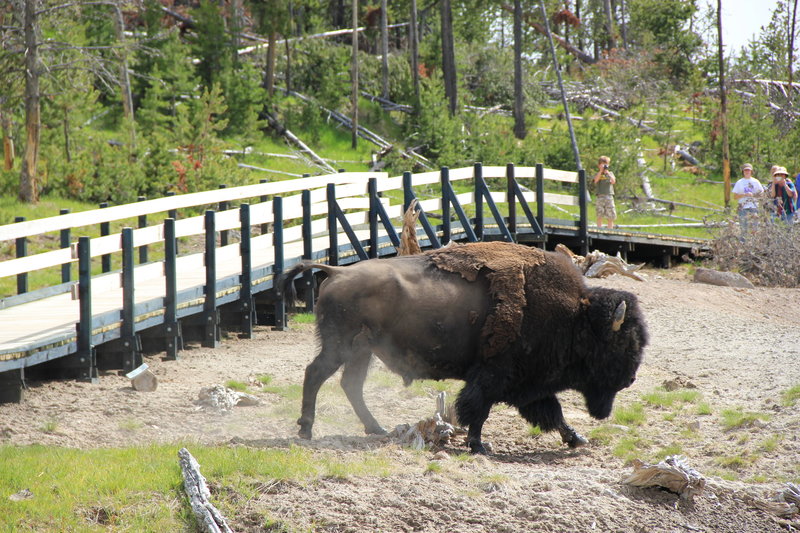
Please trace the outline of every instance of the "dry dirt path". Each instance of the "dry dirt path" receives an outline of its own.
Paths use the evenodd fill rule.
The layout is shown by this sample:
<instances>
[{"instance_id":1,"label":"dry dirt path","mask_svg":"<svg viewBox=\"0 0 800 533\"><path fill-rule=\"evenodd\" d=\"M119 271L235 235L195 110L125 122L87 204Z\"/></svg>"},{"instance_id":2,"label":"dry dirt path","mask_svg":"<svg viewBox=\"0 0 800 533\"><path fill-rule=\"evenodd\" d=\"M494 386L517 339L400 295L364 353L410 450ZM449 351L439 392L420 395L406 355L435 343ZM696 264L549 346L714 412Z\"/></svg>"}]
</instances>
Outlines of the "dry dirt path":
<instances>
[{"instance_id":1,"label":"dry dirt path","mask_svg":"<svg viewBox=\"0 0 800 533\"><path fill-rule=\"evenodd\" d=\"M800 482L800 404L784 406L780 395L800 383L800 289L735 289L691 283L685 270L646 271L647 283L617 276L588 283L632 291L641 299L652 337L635 385L619 394L616 408L634 409L641 404L644 422L636 426L590 419L576 394L561 395L567 420L581 433L595 437L589 446L569 451L554 433L533 437L515 410L496 406L484 429L484 438L493 443L495 454L485 458L460 455L467 450L459 441L444 454L406 449L385 438L366 437L334 378L321 391L314 441L297 440L298 392L305 366L316 353L313 325L298 325L284 333L259 327L255 340L226 339L220 349L189 348L175 361L146 360L160 381L153 393L134 392L128 380L114 374L102 375L99 386L72 382L34 382L23 404L0 406L0 442L7 444L41 444L83 448L183 442L262 447L304 446L323 453L346 457L377 455L392 465L392 475L325 479L306 484L266 484L262 496L246 503L230 521L236 531L263 531L264 515L292 531L375 531L484 532L561 531L677 532L692 531L744 533L800 530L800 519L782 524L755 507L753 498L766 498L781 490L785 481ZM679 453L708 479L707 491L690 504L667 492L628 488L619 481L633 470L626 462L631 456L649 460L669 452ZM376 363L367 380L366 401L386 428L432 415L434 391L419 387L403 388L401 380ZM194 404L201 388L230 380L249 383L263 405L235 408L231 414L210 413ZM700 396L688 403L662 408L642 398L667 382L693 388ZM765 420L726 431L721 421L726 410L759 413ZM272 375L271 392L258 386L257 375Z\"/></svg>"}]
</instances>

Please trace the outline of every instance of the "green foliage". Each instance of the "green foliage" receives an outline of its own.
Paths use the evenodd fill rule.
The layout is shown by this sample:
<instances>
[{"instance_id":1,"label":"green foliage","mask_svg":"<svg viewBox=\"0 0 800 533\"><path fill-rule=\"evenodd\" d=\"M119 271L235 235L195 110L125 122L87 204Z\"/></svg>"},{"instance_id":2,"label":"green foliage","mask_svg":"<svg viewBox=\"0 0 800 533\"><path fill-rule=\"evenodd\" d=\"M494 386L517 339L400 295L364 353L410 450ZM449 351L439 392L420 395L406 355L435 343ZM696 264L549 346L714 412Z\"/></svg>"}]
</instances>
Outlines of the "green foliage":
<instances>
[{"instance_id":1,"label":"green foliage","mask_svg":"<svg viewBox=\"0 0 800 533\"><path fill-rule=\"evenodd\" d=\"M316 40L310 40L297 49L294 54L291 70L292 74L292 89L301 93L313 95L324 106L330 109L338 110L348 103L350 98L350 58L351 50L347 47L334 45Z\"/></svg>"},{"instance_id":2,"label":"green foliage","mask_svg":"<svg viewBox=\"0 0 800 533\"><path fill-rule=\"evenodd\" d=\"M235 391L246 392L248 388L246 383L240 381L234 380L227 380L225 383L225 387Z\"/></svg>"},{"instance_id":3,"label":"green foliage","mask_svg":"<svg viewBox=\"0 0 800 533\"><path fill-rule=\"evenodd\" d=\"M440 166L456 167L471 163L465 156L462 144L464 140L461 122L458 117L451 116L448 109L446 100L442 97L444 89L440 75L435 75L421 83L420 108L410 139L411 144L424 146L424 154Z\"/></svg>"},{"instance_id":4,"label":"green foliage","mask_svg":"<svg viewBox=\"0 0 800 533\"><path fill-rule=\"evenodd\" d=\"M315 323L316 319L316 315L313 313L299 313L291 315L291 321L295 323L302 324L311 324Z\"/></svg>"},{"instance_id":5,"label":"green foliage","mask_svg":"<svg viewBox=\"0 0 800 533\"><path fill-rule=\"evenodd\" d=\"M210 0L201 0L199 7L192 11L195 26L195 30L188 38L193 56L199 60L197 64L197 74L206 88L221 83L219 76L230 68L234 52L230 46L231 42L229 35L226 30L219 4Z\"/></svg>"},{"instance_id":6,"label":"green foliage","mask_svg":"<svg viewBox=\"0 0 800 533\"><path fill-rule=\"evenodd\" d=\"M629 426L637 426L643 424L646 420L646 416L643 404L636 402L629 405L618 407L614 409L613 418L617 423Z\"/></svg>"},{"instance_id":7,"label":"green foliage","mask_svg":"<svg viewBox=\"0 0 800 533\"><path fill-rule=\"evenodd\" d=\"M722 411L722 424L724 428L729 430L752 426L757 421L766 421L770 419L769 415L762 413L750 412L746 412L739 408L734 409L727 409Z\"/></svg>"},{"instance_id":8,"label":"green foliage","mask_svg":"<svg viewBox=\"0 0 800 533\"><path fill-rule=\"evenodd\" d=\"M795 406L798 400L800 400L800 384L798 384L785 391L781 394L782 404L786 407L791 407Z\"/></svg>"},{"instance_id":9,"label":"green foliage","mask_svg":"<svg viewBox=\"0 0 800 533\"><path fill-rule=\"evenodd\" d=\"M700 395L699 391L692 389L683 389L672 391L667 391L660 387L649 393L642 394L642 398L647 404L663 408L669 408L673 407L677 404L694 403L699 399Z\"/></svg>"}]
</instances>

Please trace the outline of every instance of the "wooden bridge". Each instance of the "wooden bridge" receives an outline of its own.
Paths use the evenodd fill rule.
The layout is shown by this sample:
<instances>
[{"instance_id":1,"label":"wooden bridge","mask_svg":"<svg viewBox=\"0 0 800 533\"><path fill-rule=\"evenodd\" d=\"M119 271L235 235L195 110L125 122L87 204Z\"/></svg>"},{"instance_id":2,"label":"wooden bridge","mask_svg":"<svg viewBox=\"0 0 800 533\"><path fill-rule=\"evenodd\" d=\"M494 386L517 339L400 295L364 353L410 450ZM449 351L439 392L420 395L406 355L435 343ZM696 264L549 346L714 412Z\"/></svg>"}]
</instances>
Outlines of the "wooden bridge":
<instances>
[{"instance_id":1,"label":"wooden bridge","mask_svg":"<svg viewBox=\"0 0 800 533\"><path fill-rule=\"evenodd\" d=\"M415 198L420 212L418 238L423 248L439 247L450 241L504 240L551 248L560 242L584 256L590 248L621 255L627 260L650 261L666 267L674 259L706 243L698 239L589 228L587 212L588 193L585 173L530 167L485 167L477 163L474 167L389 177L386 173L341 173L173 196L0 226L0 242L15 242L17 258L0 262L0 277L16 277L18 293L0 298L0 402L21 400L26 378L63 377L97 381L99 369L129 371L141 365L144 353L165 353L165 358L177 358L184 343L200 341L203 346L217 347L222 328L237 329L243 337L251 337L254 323L286 328L285 302L272 285L282 271L303 258L336 265L396 254L401 216ZM60 270L61 283L27 290L34 272ZM58 247L35 254L27 254L28 241L44 235ZM313 310L315 277L307 271L301 287L308 310ZM556 205L573 217L568 220L545 218L546 205ZM101 237L71 236L99 224ZM118 226L135 221L137 226L111 231L112 222ZM77 280L71 279L77 263Z\"/></svg>"}]
</instances>

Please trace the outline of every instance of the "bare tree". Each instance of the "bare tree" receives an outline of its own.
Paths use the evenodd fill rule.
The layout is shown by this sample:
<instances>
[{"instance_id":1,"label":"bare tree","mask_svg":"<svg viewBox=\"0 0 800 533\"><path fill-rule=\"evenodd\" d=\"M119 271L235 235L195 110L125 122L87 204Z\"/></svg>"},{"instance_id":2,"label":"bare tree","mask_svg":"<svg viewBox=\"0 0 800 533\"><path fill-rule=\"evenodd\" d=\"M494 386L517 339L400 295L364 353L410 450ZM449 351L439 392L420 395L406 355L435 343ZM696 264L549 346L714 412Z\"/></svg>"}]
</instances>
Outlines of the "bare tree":
<instances>
[{"instance_id":1,"label":"bare tree","mask_svg":"<svg viewBox=\"0 0 800 533\"><path fill-rule=\"evenodd\" d=\"M352 147L357 149L358 129L358 78L359 74L358 57L358 0L352 0L352 48L351 71L351 77L352 91L351 95L352 117Z\"/></svg>"},{"instance_id":2,"label":"bare tree","mask_svg":"<svg viewBox=\"0 0 800 533\"><path fill-rule=\"evenodd\" d=\"M26 143L24 157L20 174L19 199L27 203L34 203L38 201L39 192L37 174L40 143L40 73L38 27L38 0L24 0L23 35L25 50L24 54L25 74L25 92L24 96L25 110Z\"/></svg>"},{"instance_id":3,"label":"bare tree","mask_svg":"<svg viewBox=\"0 0 800 533\"><path fill-rule=\"evenodd\" d=\"M445 94L448 101L449 110L451 115L455 115L458 103L457 92L457 77L455 60L454 43L452 20L452 12L450 0L440 0L441 26L442 66L444 78Z\"/></svg>"},{"instance_id":4,"label":"bare tree","mask_svg":"<svg viewBox=\"0 0 800 533\"><path fill-rule=\"evenodd\" d=\"M409 30L410 58L410 65L414 90L414 103L415 111L419 113L420 95L420 83L419 76L418 53L417 15L417 7L416 0L411 0L410 26Z\"/></svg>"},{"instance_id":5,"label":"bare tree","mask_svg":"<svg viewBox=\"0 0 800 533\"><path fill-rule=\"evenodd\" d=\"M514 134L519 139L524 139L526 135L526 129L524 111L524 96L522 82L523 75L522 66L522 13L521 0L515 0L514 5L514 21L513 23L514 43Z\"/></svg>"},{"instance_id":6,"label":"bare tree","mask_svg":"<svg viewBox=\"0 0 800 533\"><path fill-rule=\"evenodd\" d=\"M788 60L788 77L789 91L788 91L790 103L794 92L792 82L793 84L793 68L794 46L796 27L796 20L798 0L794 0L791 19L791 29L789 33Z\"/></svg>"},{"instance_id":7,"label":"bare tree","mask_svg":"<svg viewBox=\"0 0 800 533\"><path fill-rule=\"evenodd\" d=\"M725 206L729 208L730 202L731 187L730 168L730 158L728 138L727 117L727 98L725 80L725 68L721 12L722 10L722 0L717 0L717 15L718 49L718 54L720 85L720 123L722 143L723 165L724 197Z\"/></svg>"},{"instance_id":8,"label":"bare tree","mask_svg":"<svg viewBox=\"0 0 800 533\"><path fill-rule=\"evenodd\" d=\"M381 0L381 17L380 21L381 31L381 44L382 66L382 97L389 100L389 68L388 57L389 53L388 38L388 25L387 0Z\"/></svg>"},{"instance_id":9,"label":"bare tree","mask_svg":"<svg viewBox=\"0 0 800 533\"><path fill-rule=\"evenodd\" d=\"M614 24L613 13L611 4L611 0L604 0L605 21L607 36L607 40L608 50L613 49L617 47L616 39L614 35L615 31Z\"/></svg>"}]
</instances>

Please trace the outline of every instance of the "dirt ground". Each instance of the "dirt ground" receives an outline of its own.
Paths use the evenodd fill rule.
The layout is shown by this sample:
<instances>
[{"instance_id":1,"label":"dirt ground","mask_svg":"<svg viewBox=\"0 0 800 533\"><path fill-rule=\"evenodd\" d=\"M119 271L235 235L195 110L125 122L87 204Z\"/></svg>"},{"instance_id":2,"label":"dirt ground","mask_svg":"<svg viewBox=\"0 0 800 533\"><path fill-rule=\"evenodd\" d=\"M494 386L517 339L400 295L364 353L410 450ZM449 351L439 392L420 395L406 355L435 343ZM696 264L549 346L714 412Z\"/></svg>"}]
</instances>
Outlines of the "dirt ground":
<instances>
[{"instance_id":1,"label":"dirt ground","mask_svg":"<svg viewBox=\"0 0 800 533\"><path fill-rule=\"evenodd\" d=\"M314 441L297 439L298 393L304 369L317 352L313 325L297 324L285 333L260 327L254 340L241 340L230 334L216 351L195 346L182 351L177 362L148 356L147 363L158 378L158 390L148 393L134 391L126 377L106 373L96 385L65 381L32 383L23 404L0 405L0 442L7 444L42 444L84 448L186 442L265 448L299 446L347 460L374 454L391 464L391 474L325 478L306 483L264 481L260 497L246 501L228 521L235 531L342 531L519 532L523 531L706 532L747 533L800 530L800 516L777 518L757 506L785 489L785 482L800 483L800 404L785 406L781 395L800 382L799 289L737 289L692 283L687 269L646 270L646 283L618 276L586 282L631 291L640 297L652 338L634 386L618 394L616 409L643 406L644 423L626 426L613 418L603 421L591 420L577 394L560 394L567 420L592 443L574 451L561 444L557 434L532 435L515 410L497 405L484 427L484 438L493 444L494 453L486 457L467 456L462 436L443 450L415 451L385 437L365 436L334 376L320 392ZM435 390L422 387L403 388L401 380L375 363L367 383L366 402L386 428L432 416ZM705 492L688 502L665 490L632 488L620 481L632 472L631 457L651 462L676 452L707 479ZM199 389L230 380L247 383L262 405L235 408L226 415L196 405ZM700 393L696 400L664 408L642 397L671 383ZM729 430L722 426L725 410L759 413L762 419ZM272 375L271 388L261 388L256 376Z\"/></svg>"}]
</instances>

